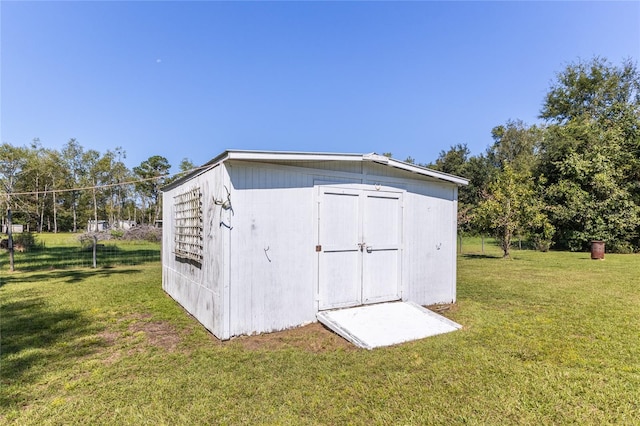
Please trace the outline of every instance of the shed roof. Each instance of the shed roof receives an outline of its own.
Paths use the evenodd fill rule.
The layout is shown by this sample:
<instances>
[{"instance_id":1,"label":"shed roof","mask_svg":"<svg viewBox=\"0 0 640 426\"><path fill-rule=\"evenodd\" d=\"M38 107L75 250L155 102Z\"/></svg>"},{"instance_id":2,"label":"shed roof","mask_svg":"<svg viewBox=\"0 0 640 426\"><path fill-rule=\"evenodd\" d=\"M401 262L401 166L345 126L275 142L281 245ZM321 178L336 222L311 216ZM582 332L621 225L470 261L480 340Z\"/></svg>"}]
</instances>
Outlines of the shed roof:
<instances>
[{"instance_id":1,"label":"shed roof","mask_svg":"<svg viewBox=\"0 0 640 426\"><path fill-rule=\"evenodd\" d=\"M460 185L467 185L469 181L467 179L398 160L374 153L365 154L347 153L327 153L305 152L277 151L232 150L226 150L202 166L168 185L164 189L170 189L226 161L233 160L256 161L324 161L373 162L409 172Z\"/></svg>"}]
</instances>

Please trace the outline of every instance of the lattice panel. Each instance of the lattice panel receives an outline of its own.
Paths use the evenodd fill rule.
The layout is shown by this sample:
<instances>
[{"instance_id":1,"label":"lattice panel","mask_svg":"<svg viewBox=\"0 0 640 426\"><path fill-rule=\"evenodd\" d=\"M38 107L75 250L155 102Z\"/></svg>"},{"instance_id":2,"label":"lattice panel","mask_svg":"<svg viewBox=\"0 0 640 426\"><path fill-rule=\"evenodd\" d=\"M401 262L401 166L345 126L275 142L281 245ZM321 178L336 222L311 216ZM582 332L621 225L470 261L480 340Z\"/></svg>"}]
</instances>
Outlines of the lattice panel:
<instances>
[{"instance_id":1,"label":"lattice panel","mask_svg":"<svg viewBox=\"0 0 640 426\"><path fill-rule=\"evenodd\" d=\"M202 207L202 194L199 187L197 187L174 197L175 215L175 252L176 256L196 261L201 262L203 258L203 249L202 238L203 230Z\"/></svg>"}]
</instances>

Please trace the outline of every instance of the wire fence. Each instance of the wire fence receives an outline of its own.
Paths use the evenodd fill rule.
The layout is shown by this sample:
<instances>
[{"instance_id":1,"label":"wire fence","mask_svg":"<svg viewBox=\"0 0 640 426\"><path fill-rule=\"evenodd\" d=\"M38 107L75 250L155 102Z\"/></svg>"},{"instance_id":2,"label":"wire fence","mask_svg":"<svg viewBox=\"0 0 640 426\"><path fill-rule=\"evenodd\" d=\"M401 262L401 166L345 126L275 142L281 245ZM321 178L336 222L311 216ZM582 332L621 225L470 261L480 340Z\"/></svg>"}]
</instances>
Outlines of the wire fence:
<instances>
[{"instance_id":1,"label":"wire fence","mask_svg":"<svg viewBox=\"0 0 640 426\"><path fill-rule=\"evenodd\" d=\"M78 268L94 267L94 252L93 245L81 245L75 246L61 246L47 247L43 245L34 247L22 252L18 251L14 252L14 269L20 271ZM161 258L161 245L156 243L105 242L97 244L95 250L96 267L100 268L127 265L137 265L160 262ZM7 251L3 250L0 256L0 270L6 272L9 268L9 256Z\"/></svg>"}]
</instances>

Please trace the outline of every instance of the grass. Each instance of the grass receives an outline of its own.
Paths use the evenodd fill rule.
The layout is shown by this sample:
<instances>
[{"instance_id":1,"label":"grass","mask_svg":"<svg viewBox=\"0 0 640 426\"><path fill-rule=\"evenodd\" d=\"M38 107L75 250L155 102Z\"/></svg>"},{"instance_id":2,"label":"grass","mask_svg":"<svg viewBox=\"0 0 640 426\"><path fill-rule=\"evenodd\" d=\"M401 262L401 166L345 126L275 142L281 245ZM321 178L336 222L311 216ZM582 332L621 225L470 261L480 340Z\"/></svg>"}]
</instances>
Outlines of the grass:
<instances>
[{"instance_id":1,"label":"grass","mask_svg":"<svg viewBox=\"0 0 640 426\"><path fill-rule=\"evenodd\" d=\"M91 246L82 246L78 238L79 234L65 233L41 233L35 234L36 246L25 252L15 252L15 269L21 271L32 271L46 269L80 268L93 266L93 252ZM160 261L160 244L141 241L108 240L98 242L96 257L97 261L97 267L111 267L121 265L137 265L151 262L156 263ZM8 265L9 261L7 252L3 249L0 253L0 271L8 271Z\"/></svg>"},{"instance_id":2,"label":"grass","mask_svg":"<svg viewBox=\"0 0 640 426\"><path fill-rule=\"evenodd\" d=\"M2 273L0 292L1 359L0 423L11 424L538 424L637 424L640 413L640 255L607 255L604 261L590 261L588 253L513 251L513 260L503 260L495 244L485 245L484 255L477 240L466 241L458 262L458 303L445 314L464 326L463 330L397 346L369 351L354 348L317 324L279 333L218 342L161 290L161 267L156 263L97 269L74 269Z\"/></svg>"}]
</instances>

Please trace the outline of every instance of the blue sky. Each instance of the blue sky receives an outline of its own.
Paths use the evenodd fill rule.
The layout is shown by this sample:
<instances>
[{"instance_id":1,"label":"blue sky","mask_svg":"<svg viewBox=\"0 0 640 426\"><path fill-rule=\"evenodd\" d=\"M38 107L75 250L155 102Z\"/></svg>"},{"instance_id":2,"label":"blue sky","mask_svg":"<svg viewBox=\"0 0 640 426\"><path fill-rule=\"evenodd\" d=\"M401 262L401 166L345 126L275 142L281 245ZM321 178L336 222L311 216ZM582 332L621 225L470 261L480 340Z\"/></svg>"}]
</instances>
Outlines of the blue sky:
<instances>
[{"instance_id":1,"label":"blue sky","mask_svg":"<svg viewBox=\"0 0 640 426\"><path fill-rule=\"evenodd\" d=\"M619 65L624 58L640 58L640 2L23 2L1 1L0 8L1 31L0 139L13 145L28 145L36 136L45 147L59 149L72 137L84 147L102 152L121 146L127 151L127 165L133 167L153 155L164 155L176 170L183 157L201 165L227 148L334 152L390 152L401 161L410 156L422 163L434 162L440 151L465 142L474 154L482 153L491 142L491 129L513 118L535 125L544 98L556 74L571 63L600 55Z\"/></svg>"}]
</instances>

